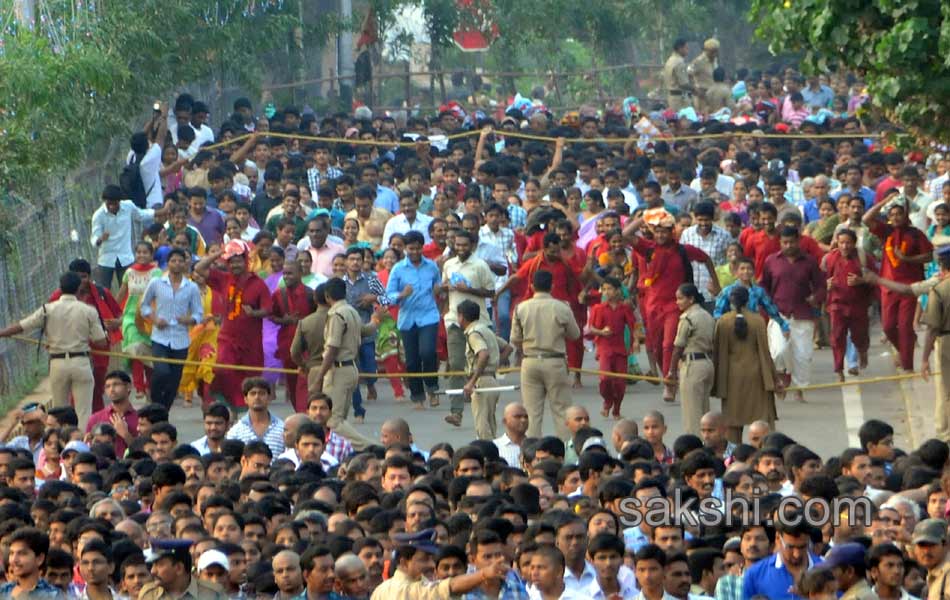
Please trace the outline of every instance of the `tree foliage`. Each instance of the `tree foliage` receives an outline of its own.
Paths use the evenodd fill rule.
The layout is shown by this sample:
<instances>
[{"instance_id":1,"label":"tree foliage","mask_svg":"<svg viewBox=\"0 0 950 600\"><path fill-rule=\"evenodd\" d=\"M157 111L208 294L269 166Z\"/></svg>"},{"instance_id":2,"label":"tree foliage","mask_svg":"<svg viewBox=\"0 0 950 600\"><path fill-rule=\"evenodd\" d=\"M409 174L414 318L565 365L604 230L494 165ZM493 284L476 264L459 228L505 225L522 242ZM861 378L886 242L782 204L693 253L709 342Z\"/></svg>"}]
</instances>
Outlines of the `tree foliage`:
<instances>
[{"instance_id":1,"label":"tree foliage","mask_svg":"<svg viewBox=\"0 0 950 600\"><path fill-rule=\"evenodd\" d=\"M90 150L119 132L128 132L130 120L144 113L151 98L163 97L179 87L226 70L253 89L259 85L263 54L287 48L293 28L299 24L297 0L108 0L76 13L80 2L48 0L35 30L20 25L3 32L0 66L0 186L22 190L52 173L58 173L80 164ZM341 24L322 18L318 24L307 27L303 35L320 41ZM8 10L9 1L0 5Z\"/></svg>"},{"instance_id":2,"label":"tree foliage","mask_svg":"<svg viewBox=\"0 0 950 600\"><path fill-rule=\"evenodd\" d=\"M946 140L950 135L950 114L947 110L947 99L950 95L950 3L945 0L905 0L895 1L875 0L788 0L783 3L770 0L753 0L750 16L758 25L758 35L769 42L771 51L799 51L803 53L804 65L813 73L837 66L863 71L873 104L894 120L922 137Z\"/></svg>"}]
</instances>

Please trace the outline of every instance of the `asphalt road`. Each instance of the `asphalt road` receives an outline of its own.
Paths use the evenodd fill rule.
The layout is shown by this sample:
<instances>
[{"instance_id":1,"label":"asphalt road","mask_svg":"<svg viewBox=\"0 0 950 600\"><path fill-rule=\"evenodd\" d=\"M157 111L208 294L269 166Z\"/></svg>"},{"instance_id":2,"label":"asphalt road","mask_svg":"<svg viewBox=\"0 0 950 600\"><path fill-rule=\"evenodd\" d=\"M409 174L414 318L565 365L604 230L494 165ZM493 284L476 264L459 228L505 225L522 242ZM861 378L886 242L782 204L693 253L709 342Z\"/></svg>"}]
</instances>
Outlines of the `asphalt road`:
<instances>
[{"instance_id":1,"label":"asphalt road","mask_svg":"<svg viewBox=\"0 0 950 600\"><path fill-rule=\"evenodd\" d=\"M933 385L918 378L907 383L891 382L817 390L806 393L806 403L796 402L790 393L787 400L778 402L778 429L827 458L857 444L857 430L866 419L879 418L894 425L897 446L909 450L934 435L933 414ZM417 411L407 404L394 404L391 386L381 380L377 387L380 396L375 402L365 403L367 414L365 423L356 427L365 434L378 440L381 422L394 415L409 421L416 444L425 449L438 442L449 442L458 447L475 438L468 404L461 428L455 428L442 421L448 413L448 401L444 400L439 408ZM680 406L663 407L661 388L644 382L628 387L622 408L622 416L639 420L647 410L658 409L666 414L669 431L666 442L670 445L682 431ZM584 376L582 388L573 390L574 403L586 407L591 415L593 425L608 434L613 422L599 416L600 401L597 376ZM858 378L886 376L896 374L888 347L880 342L880 330L872 330L869 369ZM189 442L203 435L200 408L186 408L176 403L172 410L172 422L179 428L179 440ZM821 349L814 353L812 383L835 382L830 349ZM282 418L292 412L281 387L271 407ZM502 395L498 410L499 427L504 404L519 399L519 391ZM545 412L544 433L553 433L550 413ZM596 368L594 356L589 352L585 357L585 367ZM509 374L504 383L517 383L517 374ZM712 399L712 408L718 408L719 399ZM641 355L641 364L646 364L645 355Z\"/></svg>"}]
</instances>

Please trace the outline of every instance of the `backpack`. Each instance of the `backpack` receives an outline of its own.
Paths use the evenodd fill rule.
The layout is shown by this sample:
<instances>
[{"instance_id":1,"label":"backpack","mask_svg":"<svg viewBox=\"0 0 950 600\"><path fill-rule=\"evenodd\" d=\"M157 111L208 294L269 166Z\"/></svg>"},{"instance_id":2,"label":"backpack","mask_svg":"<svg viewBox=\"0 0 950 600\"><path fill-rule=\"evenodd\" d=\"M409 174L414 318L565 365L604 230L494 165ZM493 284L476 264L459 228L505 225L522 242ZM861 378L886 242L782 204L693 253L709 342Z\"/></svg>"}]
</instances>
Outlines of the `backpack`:
<instances>
[{"instance_id":1,"label":"backpack","mask_svg":"<svg viewBox=\"0 0 950 600\"><path fill-rule=\"evenodd\" d=\"M143 156L134 152L132 159L123 168L119 177L119 184L124 195L128 198L139 208L146 209L146 200L152 188L147 191L145 190L143 181L141 176L140 165Z\"/></svg>"}]
</instances>

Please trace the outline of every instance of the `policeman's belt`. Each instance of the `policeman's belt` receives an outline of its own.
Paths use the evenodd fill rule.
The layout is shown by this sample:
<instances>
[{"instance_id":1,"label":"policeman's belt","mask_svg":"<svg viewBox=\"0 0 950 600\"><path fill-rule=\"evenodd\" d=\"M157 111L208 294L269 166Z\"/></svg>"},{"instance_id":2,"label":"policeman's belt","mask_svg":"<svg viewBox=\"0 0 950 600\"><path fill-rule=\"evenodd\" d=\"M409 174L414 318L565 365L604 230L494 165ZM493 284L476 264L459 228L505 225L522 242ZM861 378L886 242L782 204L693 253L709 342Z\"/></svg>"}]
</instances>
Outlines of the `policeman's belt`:
<instances>
[{"instance_id":1,"label":"policeman's belt","mask_svg":"<svg viewBox=\"0 0 950 600\"><path fill-rule=\"evenodd\" d=\"M691 95L691 93L687 91L675 90L670 90L669 89L668 94L674 96L686 96Z\"/></svg>"},{"instance_id":2,"label":"policeman's belt","mask_svg":"<svg viewBox=\"0 0 950 600\"><path fill-rule=\"evenodd\" d=\"M684 356L685 359L690 360L700 360L712 358L706 353L700 352L695 352L693 353L686 353Z\"/></svg>"},{"instance_id":3,"label":"policeman's belt","mask_svg":"<svg viewBox=\"0 0 950 600\"><path fill-rule=\"evenodd\" d=\"M535 353L525 354L524 358L540 359L544 359L565 358L565 353L546 353L542 352L540 353Z\"/></svg>"},{"instance_id":4,"label":"policeman's belt","mask_svg":"<svg viewBox=\"0 0 950 600\"><path fill-rule=\"evenodd\" d=\"M80 357L88 357L90 353L87 350L82 352L53 353L49 354L49 359L66 359Z\"/></svg>"},{"instance_id":5,"label":"policeman's belt","mask_svg":"<svg viewBox=\"0 0 950 600\"><path fill-rule=\"evenodd\" d=\"M353 360L346 360L342 361L335 361L333 362L334 366L339 367L355 366L355 361Z\"/></svg>"}]
</instances>

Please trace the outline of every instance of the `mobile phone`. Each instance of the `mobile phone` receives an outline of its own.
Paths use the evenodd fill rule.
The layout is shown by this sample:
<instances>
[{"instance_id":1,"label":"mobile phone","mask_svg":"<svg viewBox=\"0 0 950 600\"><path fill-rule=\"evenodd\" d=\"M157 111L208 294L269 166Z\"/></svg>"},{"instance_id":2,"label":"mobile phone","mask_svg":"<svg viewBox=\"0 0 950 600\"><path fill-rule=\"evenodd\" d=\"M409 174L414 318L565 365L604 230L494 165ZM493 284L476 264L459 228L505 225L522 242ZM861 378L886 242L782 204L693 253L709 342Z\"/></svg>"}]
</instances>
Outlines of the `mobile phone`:
<instances>
[{"instance_id":1,"label":"mobile phone","mask_svg":"<svg viewBox=\"0 0 950 600\"><path fill-rule=\"evenodd\" d=\"M153 105L153 111L157 113L161 112L161 105L159 101L156 101Z\"/></svg>"}]
</instances>

